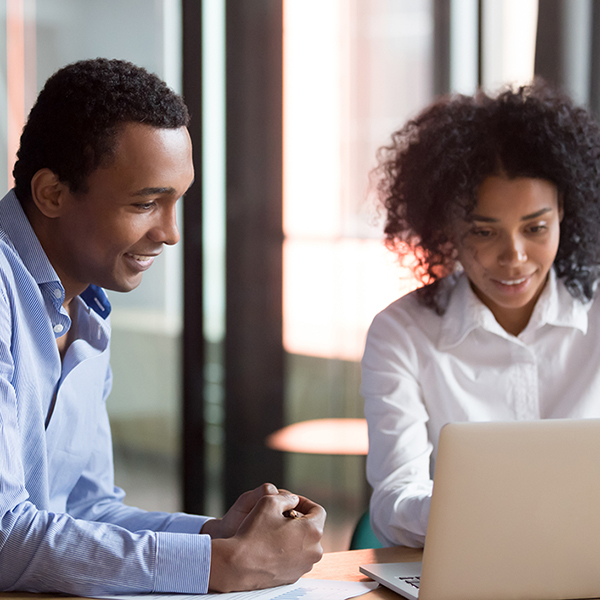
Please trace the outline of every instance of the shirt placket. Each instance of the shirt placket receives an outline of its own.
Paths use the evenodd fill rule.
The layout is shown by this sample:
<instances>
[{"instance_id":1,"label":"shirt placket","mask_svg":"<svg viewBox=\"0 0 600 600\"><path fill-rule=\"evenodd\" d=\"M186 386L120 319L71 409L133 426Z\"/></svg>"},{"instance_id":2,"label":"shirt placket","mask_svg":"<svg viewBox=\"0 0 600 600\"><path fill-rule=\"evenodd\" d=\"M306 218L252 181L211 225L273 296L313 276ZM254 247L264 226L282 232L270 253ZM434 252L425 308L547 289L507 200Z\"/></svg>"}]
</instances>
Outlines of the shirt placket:
<instances>
[{"instance_id":1,"label":"shirt placket","mask_svg":"<svg viewBox=\"0 0 600 600\"><path fill-rule=\"evenodd\" d=\"M534 420L540 418L539 386L538 385L538 364L535 356L529 348L521 343L513 343L513 366L511 370L511 380L513 406L516 420Z\"/></svg>"},{"instance_id":2,"label":"shirt placket","mask_svg":"<svg viewBox=\"0 0 600 600\"><path fill-rule=\"evenodd\" d=\"M58 282L51 282L40 286L51 322L52 328L56 338L66 334L70 328L71 322L69 317L61 306L64 298L64 291Z\"/></svg>"}]
</instances>

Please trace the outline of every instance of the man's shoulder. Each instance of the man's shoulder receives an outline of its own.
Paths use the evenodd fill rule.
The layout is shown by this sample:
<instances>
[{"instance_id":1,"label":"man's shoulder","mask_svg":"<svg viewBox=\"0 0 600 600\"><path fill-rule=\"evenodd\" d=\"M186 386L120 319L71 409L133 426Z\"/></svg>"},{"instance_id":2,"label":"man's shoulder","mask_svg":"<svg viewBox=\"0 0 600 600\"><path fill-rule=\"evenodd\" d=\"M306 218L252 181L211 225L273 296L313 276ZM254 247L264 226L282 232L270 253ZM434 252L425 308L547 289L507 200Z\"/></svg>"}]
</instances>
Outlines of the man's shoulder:
<instances>
[{"instance_id":1,"label":"man's shoulder","mask_svg":"<svg viewBox=\"0 0 600 600\"><path fill-rule=\"evenodd\" d=\"M29 295L26 290L30 290L32 284L36 284L33 278L8 235L0 228L0 294L5 302L15 294L19 295L18 289L25 290L25 294Z\"/></svg>"},{"instance_id":2,"label":"man's shoulder","mask_svg":"<svg viewBox=\"0 0 600 600\"><path fill-rule=\"evenodd\" d=\"M18 286L17 282L19 279L19 268L18 264L19 260L18 255L4 232L0 229L0 304L2 308L3 317L9 318L10 310L6 310L12 303L10 298L14 297L15 290Z\"/></svg>"},{"instance_id":3,"label":"man's shoulder","mask_svg":"<svg viewBox=\"0 0 600 600\"><path fill-rule=\"evenodd\" d=\"M22 262L15 248L10 239L0 227L0 272L5 273L12 273Z\"/></svg>"},{"instance_id":4,"label":"man's shoulder","mask_svg":"<svg viewBox=\"0 0 600 600\"><path fill-rule=\"evenodd\" d=\"M20 211L20 203L12 190L0 199L0 261L3 263L12 261L18 254L16 247L11 238L9 222L13 220L19 220L20 215L16 214Z\"/></svg>"},{"instance_id":5,"label":"man's shoulder","mask_svg":"<svg viewBox=\"0 0 600 600\"><path fill-rule=\"evenodd\" d=\"M7 233L2 228L0 223L0 270L4 272L7 271L12 271L16 268L20 267L25 268L19 254Z\"/></svg>"}]
</instances>

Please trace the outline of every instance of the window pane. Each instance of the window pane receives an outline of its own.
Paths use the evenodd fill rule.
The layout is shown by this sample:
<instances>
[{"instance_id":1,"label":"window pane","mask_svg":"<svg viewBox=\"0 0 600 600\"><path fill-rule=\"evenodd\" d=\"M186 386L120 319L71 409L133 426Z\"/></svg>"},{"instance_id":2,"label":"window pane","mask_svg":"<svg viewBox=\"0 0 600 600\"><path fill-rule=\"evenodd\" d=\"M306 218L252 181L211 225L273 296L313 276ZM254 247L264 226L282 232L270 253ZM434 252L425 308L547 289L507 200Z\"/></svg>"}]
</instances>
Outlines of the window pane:
<instances>
[{"instance_id":1,"label":"window pane","mask_svg":"<svg viewBox=\"0 0 600 600\"><path fill-rule=\"evenodd\" d=\"M363 417L363 403L359 394L361 357L367 328L376 312L417 285L411 272L400 267L381 241L381 228L368 192L369 172L375 165L376 149L387 142L391 132L432 99L433 2L425 0L285 0L284 23L284 342L287 358L285 411L287 423L326 417ZM329 514L324 543L326 550L347 550L352 529L366 505L368 495L364 474L364 457L288 453L285 484L325 505Z\"/></svg>"}]
</instances>

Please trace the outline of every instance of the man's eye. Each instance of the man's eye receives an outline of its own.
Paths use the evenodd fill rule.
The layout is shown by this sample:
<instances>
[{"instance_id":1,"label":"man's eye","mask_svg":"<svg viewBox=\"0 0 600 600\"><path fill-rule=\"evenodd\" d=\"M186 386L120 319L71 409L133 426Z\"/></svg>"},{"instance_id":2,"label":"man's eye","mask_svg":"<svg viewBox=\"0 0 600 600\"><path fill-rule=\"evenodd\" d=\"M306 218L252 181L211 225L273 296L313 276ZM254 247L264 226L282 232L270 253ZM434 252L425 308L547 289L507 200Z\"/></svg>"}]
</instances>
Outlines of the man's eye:
<instances>
[{"instance_id":1,"label":"man's eye","mask_svg":"<svg viewBox=\"0 0 600 600\"><path fill-rule=\"evenodd\" d=\"M146 203L136 204L136 207L143 211L145 211L149 210L154 207L155 203L153 202L148 202Z\"/></svg>"}]
</instances>

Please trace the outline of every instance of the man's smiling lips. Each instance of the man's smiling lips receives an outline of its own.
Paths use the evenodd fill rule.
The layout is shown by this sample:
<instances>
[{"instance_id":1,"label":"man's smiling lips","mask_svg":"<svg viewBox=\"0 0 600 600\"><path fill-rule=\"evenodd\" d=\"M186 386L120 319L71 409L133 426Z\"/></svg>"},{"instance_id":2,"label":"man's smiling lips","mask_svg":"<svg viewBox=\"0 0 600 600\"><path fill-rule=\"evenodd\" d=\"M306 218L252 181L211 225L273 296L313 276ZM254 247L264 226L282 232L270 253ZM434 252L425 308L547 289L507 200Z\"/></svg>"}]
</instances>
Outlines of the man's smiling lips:
<instances>
[{"instance_id":1,"label":"man's smiling lips","mask_svg":"<svg viewBox=\"0 0 600 600\"><path fill-rule=\"evenodd\" d=\"M160 253L160 252L152 254L136 254L127 252L124 256L128 260L129 264L133 266L136 270L140 271L144 271L148 269L153 263L155 259Z\"/></svg>"}]
</instances>

